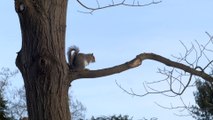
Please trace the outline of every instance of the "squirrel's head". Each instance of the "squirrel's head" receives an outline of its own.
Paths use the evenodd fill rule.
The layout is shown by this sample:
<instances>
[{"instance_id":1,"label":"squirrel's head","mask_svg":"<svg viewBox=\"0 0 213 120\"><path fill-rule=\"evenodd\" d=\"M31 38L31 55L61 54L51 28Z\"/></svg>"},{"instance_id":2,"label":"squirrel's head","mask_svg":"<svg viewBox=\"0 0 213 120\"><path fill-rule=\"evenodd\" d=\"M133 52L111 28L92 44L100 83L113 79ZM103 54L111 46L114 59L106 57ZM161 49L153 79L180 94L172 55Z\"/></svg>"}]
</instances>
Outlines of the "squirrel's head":
<instances>
[{"instance_id":1,"label":"squirrel's head","mask_svg":"<svg viewBox=\"0 0 213 120\"><path fill-rule=\"evenodd\" d=\"M92 52L90 55L90 62L95 62L95 58Z\"/></svg>"}]
</instances>

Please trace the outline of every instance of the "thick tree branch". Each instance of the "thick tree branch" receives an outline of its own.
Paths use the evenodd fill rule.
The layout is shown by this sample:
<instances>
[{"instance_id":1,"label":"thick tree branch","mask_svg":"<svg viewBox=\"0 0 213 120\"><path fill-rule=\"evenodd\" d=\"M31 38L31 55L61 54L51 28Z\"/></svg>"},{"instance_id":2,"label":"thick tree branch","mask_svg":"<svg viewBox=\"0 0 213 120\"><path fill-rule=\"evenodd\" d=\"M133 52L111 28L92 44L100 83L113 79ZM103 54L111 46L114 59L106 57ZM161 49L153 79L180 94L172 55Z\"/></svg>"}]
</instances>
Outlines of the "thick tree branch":
<instances>
[{"instance_id":1,"label":"thick tree branch","mask_svg":"<svg viewBox=\"0 0 213 120\"><path fill-rule=\"evenodd\" d=\"M136 58L130 61L120 65L109 68L102 69L96 70L89 70L85 69L87 70L72 73L70 77L71 77L71 80L75 80L81 78L94 78L106 76L122 72L129 69L134 68L140 65L141 65L141 63L142 61L136 57Z\"/></svg>"},{"instance_id":2,"label":"thick tree branch","mask_svg":"<svg viewBox=\"0 0 213 120\"><path fill-rule=\"evenodd\" d=\"M138 56L142 61L146 59L154 60L164 64L168 66L180 69L184 71L200 77L204 79L205 80L210 81L208 82L213 82L213 77L211 77L211 76L207 74L203 71L196 70L196 68L192 68L188 66L181 63L175 62L168 59L159 55L152 53L145 53L138 55Z\"/></svg>"},{"instance_id":3,"label":"thick tree branch","mask_svg":"<svg viewBox=\"0 0 213 120\"><path fill-rule=\"evenodd\" d=\"M177 68L189 73L193 75L199 76L199 77L203 78L203 79L208 81L213 82L213 78L209 75L204 72L205 71L200 71L195 68L192 68L188 66L181 63L175 62L168 59L159 55L152 53L142 53L137 56L132 60L123 64L109 68L102 69L98 70L87 70L76 72L72 72L71 76L70 76L72 80L75 80L81 78L93 78L106 76L122 72L132 68L139 67L137 66L141 65L142 61L148 59L148 60L152 60L157 61L171 67Z\"/></svg>"}]
</instances>

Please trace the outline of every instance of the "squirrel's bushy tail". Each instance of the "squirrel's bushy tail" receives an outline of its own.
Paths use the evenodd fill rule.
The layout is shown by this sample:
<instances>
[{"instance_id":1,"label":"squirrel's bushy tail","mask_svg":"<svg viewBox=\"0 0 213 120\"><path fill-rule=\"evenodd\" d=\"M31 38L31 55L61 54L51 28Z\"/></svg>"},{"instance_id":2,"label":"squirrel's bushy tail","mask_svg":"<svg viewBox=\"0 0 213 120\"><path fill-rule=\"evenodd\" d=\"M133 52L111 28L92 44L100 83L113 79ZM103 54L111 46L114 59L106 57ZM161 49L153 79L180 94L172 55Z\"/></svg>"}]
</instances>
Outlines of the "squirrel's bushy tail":
<instances>
[{"instance_id":1,"label":"squirrel's bushy tail","mask_svg":"<svg viewBox=\"0 0 213 120\"><path fill-rule=\"evenodd\" d=\"M73 68L73 62L75 57L79 52L80 51L78 47L76 46L72 46L70 47L69 47L67 52L68 62L71 68L72 66ZM72 52L73 51L75 52Z\"/></svg>"}]
</instances>

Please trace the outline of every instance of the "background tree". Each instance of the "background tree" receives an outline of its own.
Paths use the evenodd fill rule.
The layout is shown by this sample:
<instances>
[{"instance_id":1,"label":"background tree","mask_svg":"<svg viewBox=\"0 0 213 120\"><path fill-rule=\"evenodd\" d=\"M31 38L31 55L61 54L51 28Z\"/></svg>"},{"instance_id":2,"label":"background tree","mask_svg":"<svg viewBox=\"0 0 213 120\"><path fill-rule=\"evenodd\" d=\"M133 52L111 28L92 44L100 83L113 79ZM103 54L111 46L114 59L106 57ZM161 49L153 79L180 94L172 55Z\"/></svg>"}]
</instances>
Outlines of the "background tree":
<instances>
[{"instance_id":1,"label":"background tree","mask_svg":"<svg viewBox=\"0 0 213 120\"><path fill-rule=\"evenodd\" d=\"M13 119L9 117L8 109L7 102L4 98L1 90L0 93L0 119L3 120L11 120Z\"/></svg>"},{"instance_id":2,"label":"background tree","mask_svg":"<svg viewBox=\"0 0 213 120\"><path fill-rule=\"evenodd\" d=\"M209 120L213 119L213 84L209 82L205 81L197 80L196 83L197 90L194 94L196 103L197 104L195 107L195 105L190 108L192 113L193 113L193 117L198 120Z\"/></svg>"},{"instance_id":3,"label":"background tree","mask_svg":"<svg viewBox=\"0 0 213 120\"><path fill-rule=\"evenodd\" d=\"M69 95L70 101L69 99L70 104L69 102L70 106L70 108L72 116L72 120L80 120L80 119L84 120L85 118L86 107L79 101L76 99L75 100L71 94Z\"/></svg>"},{"instance_id":4,"label":"background tree","mask_svg":"<svg viewBox=\"0 0 213 120\"><path fill-rule=\"evenodd\" d=\"M23 118L27 116L27 111L26 98L25 94L24 87L18 89L14 89L10 96L11 96L13 97L9 99L10 112L11 116L12 116L17 119L19 119Z\"/></svg>"},{"instance_id":5,"label":"background tree","mask_svg":"<svg viewBox=\"0 0 213 120\"><path fill-rule=\"evenodd\" d=\"M132 120L133 118L134 117L130 117L127 115L122 115L124 116L120 115L116 116L117 115L114 115L110 116L103 116L95 118L94 116L90 119L93 120Z\"/></svg>"},{"instance_id":6,"label":"background tree","mask_svg":"<svg viewBox=\"0 0 213 120\"><path fill-rule=\"evenodd\" d=\"M134 118L127 115L114 115L110 116L106 116L96 117L96 119L93 115L92 118L89 120L133 120ZM157 120L159 119L154 117L149 119L145 118L140 119L142 120Z\"/></svg>"},{"instance_id":7,"label":"background tree","mask_svg":"<svg viewBox=\"0 0 213 120\"><path fill-rule=\"evenodd\" d=\"M12 71L14 72L10 71L10 69L8 68L2 68L0 72L0 120L13 120L13 117L8 114L10 114L8 104L8 100L6 100L4 96L5 94L5 88L7 88L8 83L8 79L14 76L18 71Z\"/></svg>"}]
</instances>

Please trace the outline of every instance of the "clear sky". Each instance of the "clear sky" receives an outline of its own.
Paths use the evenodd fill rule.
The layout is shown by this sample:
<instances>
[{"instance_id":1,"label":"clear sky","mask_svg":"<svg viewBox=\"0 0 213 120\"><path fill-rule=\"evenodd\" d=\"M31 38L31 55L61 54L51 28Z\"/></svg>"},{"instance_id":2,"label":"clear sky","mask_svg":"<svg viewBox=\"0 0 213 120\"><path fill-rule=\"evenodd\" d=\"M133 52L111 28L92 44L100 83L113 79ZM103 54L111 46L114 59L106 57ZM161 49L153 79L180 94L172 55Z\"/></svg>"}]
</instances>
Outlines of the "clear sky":
<instances>
[{"instance_id":1,"label":"clear sky","mask_svg":"<svg viewBox=\"0 0 213 120\"><path fill-rule=\"evenodd\" d=\"M96 63L90 65L89 68L94 69L109 67L125 62L132 59L137 55L144 52L153 52L169 58L174 59L171 55L177 55L184 52L184 48L179 41L183 41L186 45L190 45L195 40L201 42L205 42L209 39L205 33L205 30L213 34L213 18L212 14L213 8L213 0L186 0L162 0L162 3L146 7L137 8L125 7L116 7L97 11L92 14L83 14L77 11L87 11L74 0L69 0L67 19L66 47L73 45L79 46L82 52L94 52L96 59ZM180 112L176 111L168 110L159 107L153 102L156 102L164 106L177 105L181 105L179 98L170 98L160 95L152 95L144 97L134 97L126 94L115 84L115 80L125 88L128 90L131 88L140 94L144 94L143 82L163 79L164 76L156 73L158 68L163 68L163 65L153 61L144 61L142 65L136 69L132 69L122 73L106 77L93 79L81 79L72 83L72 88L75 97L83 103L87 108L87 119L92 116L120 114L134 116L135 119L156 117L160 120L192 120L192 117L180 117L173 115ZM0 62L0 67L8 67L12 69L17 69L15 65L16 52L20 50L21 46L21 34L19 25L19 21L14 9L14 0L5 0L0 2L0 13L1 17L0 22L0 53L1 57ZM192 91L188 90L183 96L186 103L194 104ZM20 86L24 83L19 75L13 82L15 85ZM164 85L159 85L158 88L164 88ZM88 4L92 6L96 4Z\"/></svg>"}]
</instances>

